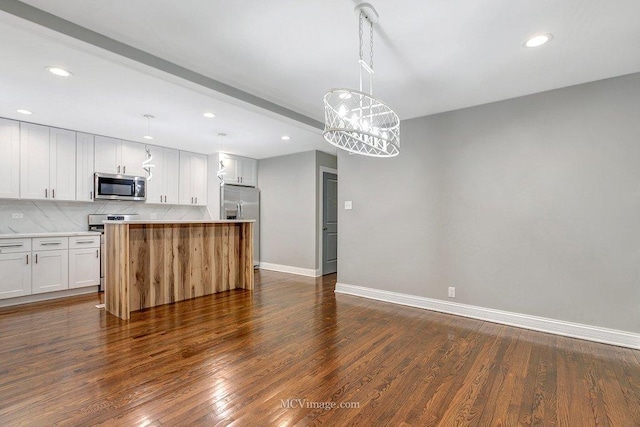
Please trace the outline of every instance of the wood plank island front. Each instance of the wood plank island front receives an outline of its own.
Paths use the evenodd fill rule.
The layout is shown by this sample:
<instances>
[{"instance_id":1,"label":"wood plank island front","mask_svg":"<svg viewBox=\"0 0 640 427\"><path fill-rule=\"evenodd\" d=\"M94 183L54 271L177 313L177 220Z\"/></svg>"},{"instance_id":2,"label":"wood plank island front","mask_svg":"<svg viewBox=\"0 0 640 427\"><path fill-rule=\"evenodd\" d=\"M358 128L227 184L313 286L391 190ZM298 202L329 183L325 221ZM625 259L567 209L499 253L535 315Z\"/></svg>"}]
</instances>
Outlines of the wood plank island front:
<instances>
[{"instance_id":1,"label":"wood plank island front","mask_svg":"<svg viewBox=\"0 0 640 427\"><path fill-rule=\"evenodd\" d=\"M123 319L129 319L130 312L238 288L252 290L254 286L253 253L253 221L105 221L105 242L106 246L105 271L105 303L107 311Z\"/></svg>"}]
</instances>

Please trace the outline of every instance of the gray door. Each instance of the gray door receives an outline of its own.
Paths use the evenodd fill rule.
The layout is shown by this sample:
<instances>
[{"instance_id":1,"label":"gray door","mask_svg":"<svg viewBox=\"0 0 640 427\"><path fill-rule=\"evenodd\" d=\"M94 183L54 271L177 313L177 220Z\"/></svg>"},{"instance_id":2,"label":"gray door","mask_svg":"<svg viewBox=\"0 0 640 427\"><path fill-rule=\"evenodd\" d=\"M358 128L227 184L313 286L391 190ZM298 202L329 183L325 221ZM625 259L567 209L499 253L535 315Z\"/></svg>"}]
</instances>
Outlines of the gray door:
<instances>
[{"instance_id":1,"label":"gray door","mask_svg":"<svg viewBox=\"0 0 640 427\"><path fill-rule=\"evenodd\" d=\"M337 175L331 173L323 172L323 244L322 271L323 275L337 272L337 245L338 229L337 216L338 198Z\"/></svg>"}]
</instances>

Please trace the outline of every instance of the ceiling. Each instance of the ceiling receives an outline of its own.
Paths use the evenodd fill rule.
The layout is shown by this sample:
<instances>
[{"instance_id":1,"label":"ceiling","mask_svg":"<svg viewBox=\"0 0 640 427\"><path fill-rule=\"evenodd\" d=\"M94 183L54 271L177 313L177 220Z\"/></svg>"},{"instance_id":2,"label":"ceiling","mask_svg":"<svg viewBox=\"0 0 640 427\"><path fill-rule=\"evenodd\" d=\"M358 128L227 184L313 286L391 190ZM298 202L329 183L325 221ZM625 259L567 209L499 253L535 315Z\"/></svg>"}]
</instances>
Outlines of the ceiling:
<instances>
[{"instance_id":1,"label":"ceiling","mask_svg":"<svg viewBox=\"0 0 640 427\"><path fill-rule=\"evenodd\" d=\"M0 79L0 116L16 118L15 108L35 110L28 120L140 141L147 128L142 114L153 114L152 131L158 144L206 153L225 151L260 158L314 149L335 152L322 138L318 125L323 119L322 96L330 87L357 87L357 20L353 10L358 1L344 0L208 0L100 0L27 0L23 2L93 31L238 90L239 96L194 82L182 73L173 73L59 33L0 11L0 48L10 63L3 64ZM561 0L514 1L510 0L373 0L380 15L374 38L375 94L393 108L404 119L453 110L640 71L640 25L640 1ZM526 49L521 46L530 35L543 32L553 33L554 39L542 48ZM73 78L62 80L43 71L46 65L61 65L75 72ZM202 112L211 110L219 117L204 120ZM283 133L293 136L289 142L280 140Z\"/></svg>"}]
</instances>

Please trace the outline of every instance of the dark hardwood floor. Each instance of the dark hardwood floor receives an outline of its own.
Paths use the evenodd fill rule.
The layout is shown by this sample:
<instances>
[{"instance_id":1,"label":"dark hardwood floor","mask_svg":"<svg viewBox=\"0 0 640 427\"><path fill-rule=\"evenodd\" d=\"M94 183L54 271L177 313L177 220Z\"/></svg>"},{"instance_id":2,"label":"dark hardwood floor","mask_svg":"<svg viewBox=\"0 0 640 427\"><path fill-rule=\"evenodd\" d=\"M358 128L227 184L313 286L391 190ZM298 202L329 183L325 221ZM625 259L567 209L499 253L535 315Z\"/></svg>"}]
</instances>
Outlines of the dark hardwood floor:
<instances>
[{"instance_id":1,"label":"dark hardwood floor","mask_svg":"<svg viewBox=\"0 0 640 427\"><path fill-rule=\"evenodd\" d=\"M242 426L322 424L326 425L401 426L452 425L502 426L533 425L586 426L597 425L640 426L640 352L343 295L334 295L335 275L317 279L264 271L257 273L254 292L237 290L133 313L130 321L124 321L93 307L101 301L98 294L0 310L0 426L76 425L235 425Z\"/></svg>"}]
</instances>

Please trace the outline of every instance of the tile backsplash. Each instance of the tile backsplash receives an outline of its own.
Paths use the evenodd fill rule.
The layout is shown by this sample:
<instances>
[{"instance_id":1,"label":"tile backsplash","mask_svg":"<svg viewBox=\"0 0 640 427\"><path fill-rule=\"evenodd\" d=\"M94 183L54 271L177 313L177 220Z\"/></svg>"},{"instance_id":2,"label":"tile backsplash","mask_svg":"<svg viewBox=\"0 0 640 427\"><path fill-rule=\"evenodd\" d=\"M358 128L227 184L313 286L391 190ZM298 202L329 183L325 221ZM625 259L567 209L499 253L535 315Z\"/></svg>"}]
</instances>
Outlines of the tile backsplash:
<instances>
[{"instance_id":1,"label":"tile backsplash","mask_svg":"<svg viewBox=\"0 0 640 427\"><path fill-rule=\"evenodd\" d=\"M149 219L153 212L156 220L194 220L211 219L206 207L198 207L174 205L155 205L136 202L111 201L79 202L62 202L0 199L0 234L86 231L88 227L88 214L140 214L142 219ZM22 214L22 218L13 218L15 214Z\"/></svg>"}]
</instances>

